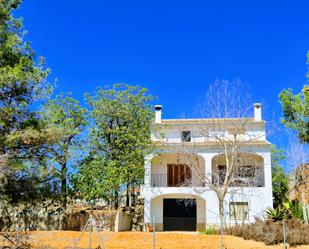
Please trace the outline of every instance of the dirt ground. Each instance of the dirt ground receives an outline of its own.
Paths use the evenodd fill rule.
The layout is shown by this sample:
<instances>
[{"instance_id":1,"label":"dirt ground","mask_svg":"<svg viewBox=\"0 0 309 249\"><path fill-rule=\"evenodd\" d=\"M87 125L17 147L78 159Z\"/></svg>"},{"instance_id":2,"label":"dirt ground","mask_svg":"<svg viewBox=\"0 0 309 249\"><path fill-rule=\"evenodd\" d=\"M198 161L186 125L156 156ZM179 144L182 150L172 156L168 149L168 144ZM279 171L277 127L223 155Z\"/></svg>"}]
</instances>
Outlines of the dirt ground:
<instances>
[{"instance_id":1,"label":"dirt ground","mask_svg":"<svg viewBox=\"0 0 309 249\"><path fill-rule=\"evenodd\" d=\"M220 242L220 237L217 235L203 235L196 233L162 233L156 233L156 249L214 249L219 248ZM104 241L104 246L100 248L111 249L152 249L153 237L152 233L132 232L123 232L119 233L109 232L100 233L100 236ZM44 249L53 248L74 248L75 243L81 234L80 232L68 231L47 231L41 232L30 232L29 235L30 242L34 248L40 248ZM251 241L247 241L237 237L231 236L225 236L225 244L227 249L283 249L283 245L271 246L266 246L262 243ZM76 248L89 248L89 233L84 233ZM99 237L97 234L93 234L92 243L92 248L98 247L99 243ZM309 249L309 246L300 246L296 249ZM0 246L2 242L1 238L0 242Z\"/></svg>"}]
</instances>

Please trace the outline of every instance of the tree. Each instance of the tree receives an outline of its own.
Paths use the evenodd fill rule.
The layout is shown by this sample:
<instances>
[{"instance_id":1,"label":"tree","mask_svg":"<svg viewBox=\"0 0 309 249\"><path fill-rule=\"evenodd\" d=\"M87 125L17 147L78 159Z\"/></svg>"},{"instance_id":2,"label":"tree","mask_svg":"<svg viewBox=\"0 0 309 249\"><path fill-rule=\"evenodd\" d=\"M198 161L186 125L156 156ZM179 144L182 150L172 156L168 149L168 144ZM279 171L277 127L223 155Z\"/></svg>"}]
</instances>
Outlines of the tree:
<instances>
[{"instance_id":1,"label":"tree","mask_svg":"<svg viewBox=\"0 0 309 249\"><path fill-rule=\"evenodd\" d=\"M309 86L305 85L301 93L293 95L292 89L285 89L281 92L279 96L281 105L282 105L283 112L284 118L283 116L282 122L286 127L294 129L298 133L298 137L301 142L305 143L309 143ZM309 61L309 52L308 54L308 63ZM309 79L309 73L308 76Z\"/></svg>"},{"instance_id":2,"label":"tree","mask_svg":"<svg viewBox=\"0 0 309 249\"><path fill-rule=\"evenodd\" d=\"M289 170L294 171L298 166L309 163L309 146L308 144L300 143L300 142L298 138L295 134L290 134L287 148L286 153L286 159L287 165Z\"/></svg>"},{"instance_id":3,"label":"tree","mask_svg":"<svg viewBox=\"0 0 309 249\"><path fill-rule=\"evenodd\" d=\"M1 184L1 189L6 193L12 193L12 185L4 185L9 182L16 182L18 185L20 181L25 182L34 169L34 165L38 166L37 159L35 154L39 149L41 144L53 139L54 137L50 130L46 130L40 124L36 110L42 100L51 93L52 88L47 79L50 71L45 66L44 58L37 57L30 44L24 40L26 35L21 20L13 17L12 12L16 10L19 6L21 1L17 0L1 0L0 3L0 159L1 163L0 167L1 177L5 184ZM21 190L20 195L25 194ZM34 163L29 164L30 161Z\"/></svg>"},{"instance_id":4,"label":"tree","mask_svg":"<svg viewBox=\"0 0 309 249\"><path fill-rule=\"evenodd\" d=\"M275 210L278 207L282 207L284 203L288 201L287 196L288 191L289 189L288 182L288 178L284 171L283 167L279 163L285 159L284 151L281 149L277 149L274 145L272 148L272 155L271 159L272 165L272 179L274 206Z\"/></svg>"},{"instance_id":5,"label":"tree","mask_svg":"<svg viewBox=\"0 0 309 249\"><path fill-rule=\"evenodd\" d=\"M283 117L282 122L286 127L291 128L297 131L299 140L304 143L309 143L309 87L304 85L302 92L296 95L293 95L292 89L284 90L279 94L281 104L283 109L284 119Z\"/></svg>"},{"instance_id":6,"label":"tree","mask_svg":"<svg viewBox=\"0 0 309 249\"><path fill-rule=\"evenodd\" d=\"M88 198L104 196L113 202L114 209L118 207L119 193L123 188L126 192L126 204L129 205L129 193L130 189L134 188L134 184L139 184L142 182L144 169L144 157L146 150L150 148L151 144L150 135L150 125L153 117L151 105L150 103L152 99L145 88L123 84L117 84L112 87L100 89L92 96L87 96L88 102L92 109L91 115L94 124L91 130L89 139L90 143L90 152L88 157L80 167L80 171L76 178L77 179L79 188ZM94 183L96 191L92 192L91 196L86 192L81 190L86 190ZM99 169L92 178L87 174L94 169ZM99 181L100 186L96 185Z\"/></svg>"},{"instance_id":7,"label":"tree","mask_svg":"<svg viewBox=\"0 0 309 249\"><path fill-rule=\"evenodd\" d=\"M57 132L58 136L57 140L53 143L43 145L42 152L45 156L48 163L52 165L53 176L59 178L61 182L61 192L64 202L64 208L66 204L67 188L68 166L73 163L74 156L82 154L79 149L81 148L82 140L81 134L87 123L87 110L81 106L78 101L73 98L68 94L66 95L62 93L54 99L49 101L45 104L41 113L41 117L45 127Z\"/></svg>"},{"instance_id":8,"label":"tree","mask_svg":"<svg viewBox=\"0 0 309 249\"><path fill-rule=\"evenodd\" d=\"M266 134L262 131L251 134L245 132L254 125L250 117L251 113L251 97L249 93L248 87L238 80L232 82L225 80L216 80L209 88L205 96L198 105L198 112L202 118L209 118L209 122L204 126L203 136L207 138L213 149L217 151L225 167L217 168L210 174L204 174L203 165L198 165L197 153L194 153L194 146L189 150L184 142L182 154L187 160L186 164L192 167L192 171L199 177L202 184L214 191L218 199L219 205L220 228L221 240L221 248L224 248L224 228L225 224L224 209L225 196L229 191L231 186L237 186L240 177L249 174L253 170L262 168L258 159L245 150L247 147L259 142ZM254 176L254 181L247 184L259 184L263 183L263 173L262 178L258 175ZM262 120L258 120L261 126L266 126ZM242 167L245 165L250 165L253 167Z\"/></svg>"},{"instance_id":9,"label":"tree","mask_svg":"<svg viewBox=\"0 0 309 249\"><path fill-rule=\"evenodd\" d=\"M282 106L284 116L281 121L286 127L290 128L296 132L298 139L291 141L288 149L288 153L287 157L289 165L293 170L297 171L297 167L301 168L302 167L309 162L308 144L309 144L309 85L304 85L303 89L299 94L293 95L292 89L284 89L279 95L280 102ZM304 217L306 217L306 205L302 199L304 211ZM309 62L309 52L307 55L307 62ZM306 77L309 79L309 72ZM304 191L302 191L302 196L304 196ZM295 175L295 171L293 174ZM301 198L304 199L304 197Z\"/></svg>"},{"instance_id":10,"label":"tree","mask_svg":"<svg viewBox=\"0 0 309 249\"><path fill-rule=\"evenodd\" d=\"M51 89L50 85L45 82L50 71L44 67L44 59L40 58L37 64L35 52L30 48L30 43L23 41L25 33L21 21L12 16L12 11L18 8L20 1L16 0L2 0L0 3L0 108L0 154L8 156L12 159L16 159L14 163L21 163L20 158L24 159L30 154L25 152L37 143L39 143L42 138L38 132L39 126L37 117L32 107L34 103L45 95L50 93Z\"/></svg>"}]
</instances>

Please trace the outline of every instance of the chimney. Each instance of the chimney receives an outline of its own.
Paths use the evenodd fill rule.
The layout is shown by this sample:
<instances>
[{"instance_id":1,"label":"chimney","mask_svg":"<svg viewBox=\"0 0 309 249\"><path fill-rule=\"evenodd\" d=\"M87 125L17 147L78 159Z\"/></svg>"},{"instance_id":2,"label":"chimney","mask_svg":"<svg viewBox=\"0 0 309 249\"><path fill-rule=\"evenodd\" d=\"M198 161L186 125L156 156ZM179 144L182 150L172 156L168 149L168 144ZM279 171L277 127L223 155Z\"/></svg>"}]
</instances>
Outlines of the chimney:
<instances>
[{"instance_id":1,"label":"chimney","mask_svg":"<svg viewBox=\"0 0 309 249\"><path fill-rule=\"evenodd\" d=\"M156 124L161 123L162 113L162 105L155 105L155 122Z\"/></svg>"},{"instance_id":2,"label":"chimney","mask_svg":"<svg viewBox=\"0 0 309 249\"><path fill-rule=\"evenodd\" d=\"M254 103L254 121L258 121L256 122L262 121L262 104L260 103Z\"/></svg>"}]
</instances>

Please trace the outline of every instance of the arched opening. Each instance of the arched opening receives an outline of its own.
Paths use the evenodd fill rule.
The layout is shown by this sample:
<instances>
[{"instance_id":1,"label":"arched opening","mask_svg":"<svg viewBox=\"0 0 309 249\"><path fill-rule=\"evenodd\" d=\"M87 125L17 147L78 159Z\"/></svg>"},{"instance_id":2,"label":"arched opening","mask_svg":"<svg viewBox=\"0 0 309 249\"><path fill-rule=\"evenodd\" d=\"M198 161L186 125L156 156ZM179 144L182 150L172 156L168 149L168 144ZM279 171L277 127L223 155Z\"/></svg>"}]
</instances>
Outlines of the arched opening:
<instances>
[{"instance_id":1,"label":"arched opening","mask_svg":"<svg viewBox=\"0 0 309 249\"><path fill-rule=\"evenodd\" d=\"M200 231L205 229L206 219L206 203L204 199L198 196L193 195L189 194L167 194L165 195L161 195L152 199L151 202L151 212L152 224L155 224L156 230L159 231Z\"/></svg>"},{"instance_id":2,"label":"arched opening","mask_svg":"<svg viewBox=\"0 0 309 249\"><path fill-rule=\"evenodd\" d=\"M256 154L250 153L245 153L243 152L228 156L229 161L231 169L232 168L231 172L227 173L227 159L225 154L220 154L212 158L212 183L215 185L223 185L227 174L229 174L229 182L231 187L264 187L264 160L262 156Z\"/></svg>"},{"instance_id":3,"label":"arched opening","mask_svg":"<svg viewBox=\"0 0 309 249\"><path fill-rule=\"evenodd\" d=\"M179 152L180 153L168 153L159 155L154 157L151 162L151 187L199 187L203 186L203 178L205 174L205 163L204 158L196 154Z\"/></svg>"}]
</instances>

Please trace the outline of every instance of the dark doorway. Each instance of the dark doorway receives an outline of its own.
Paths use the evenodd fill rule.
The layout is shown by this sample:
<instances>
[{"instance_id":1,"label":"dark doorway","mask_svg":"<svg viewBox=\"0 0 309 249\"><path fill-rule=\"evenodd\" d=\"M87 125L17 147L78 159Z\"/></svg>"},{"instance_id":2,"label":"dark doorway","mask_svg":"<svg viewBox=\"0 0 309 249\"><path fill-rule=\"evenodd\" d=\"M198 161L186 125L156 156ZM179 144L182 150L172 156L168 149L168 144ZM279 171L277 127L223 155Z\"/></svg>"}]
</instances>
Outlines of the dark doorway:
<instances>
[{"instance_id":1,"label":"dark doorway","mask_svg":"<svg viewBox=\"0 0 309 249\"><path fill-rule=\"evenodd\" d=\"M163 231L196 231L197 213L196 203L196 199L163 199Z\"/></svg>"}]
</instances>

